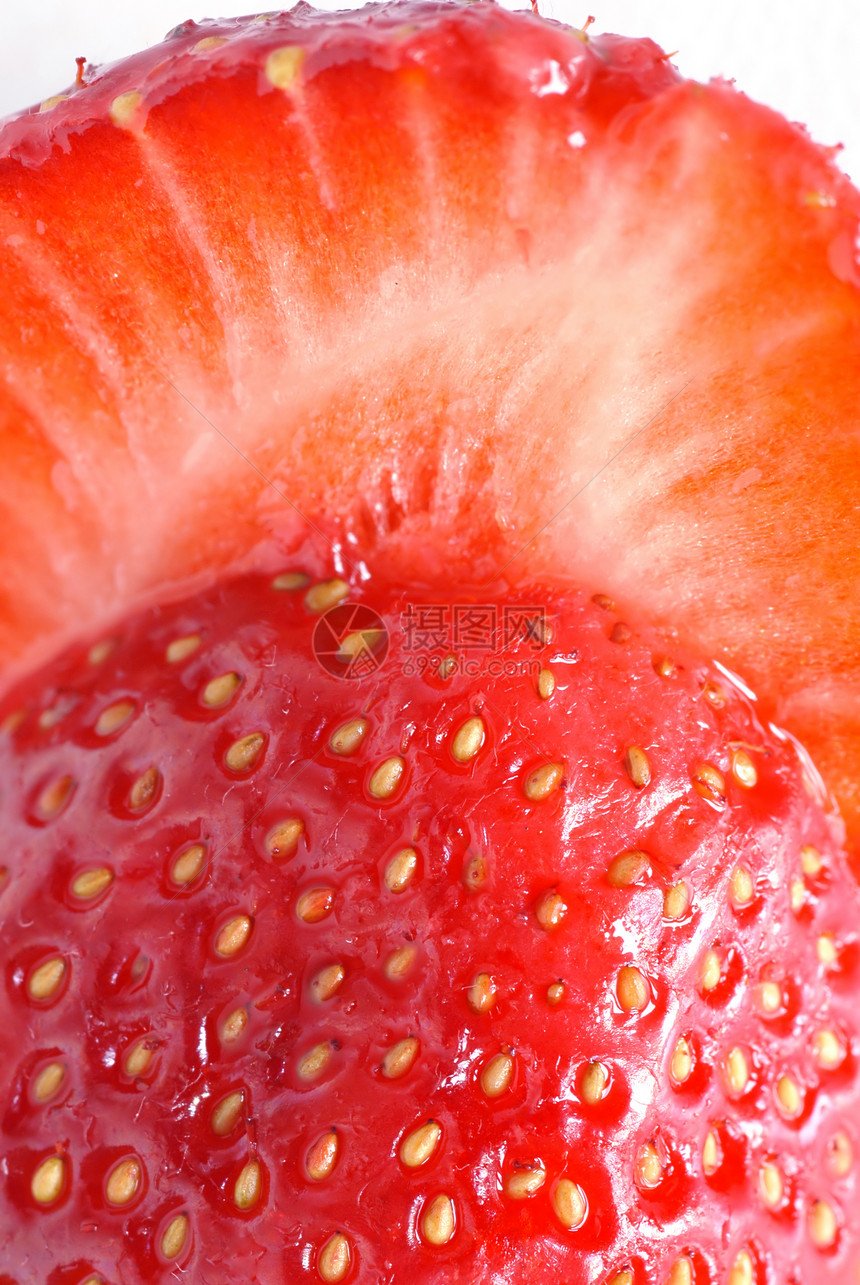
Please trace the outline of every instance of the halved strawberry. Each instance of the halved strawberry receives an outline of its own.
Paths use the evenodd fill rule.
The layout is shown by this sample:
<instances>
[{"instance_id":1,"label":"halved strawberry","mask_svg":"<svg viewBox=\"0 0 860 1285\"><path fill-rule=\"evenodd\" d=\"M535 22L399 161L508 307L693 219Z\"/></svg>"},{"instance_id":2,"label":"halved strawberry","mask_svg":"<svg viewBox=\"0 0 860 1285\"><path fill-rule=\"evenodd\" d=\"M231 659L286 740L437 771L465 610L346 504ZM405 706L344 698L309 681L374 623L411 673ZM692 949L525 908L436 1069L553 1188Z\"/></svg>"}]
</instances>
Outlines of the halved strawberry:
<instances>
[{"instance_id":1,"label":"halved strawberry","mask_svg":"<svg viewBox=\"0 0 860 1285\"><path fill-rule=\"evenodd\" d=\"M805 764L725 675L617 612L609 600L541 589L501 597L355 584L309 580L302 567L270 580L247 575L127 619L110 638L92 637L15 689L0 746L4 882L0 1254L17 1284L160 1281L178 1271L199 1282L460 1282L520 1285L843 1285L860 1267L855 1154L860 1118L856 1070L859 897Z\"/></svg>"},{"instance_id":2,"label":"halved strawberry","mask_svg":"<svg viewBox=\"0 0 860 1285\"><path fill-rule=\"evenodd\" d=\"M257 556L270 531L292 543L308 518L355 557L400 576L528 579L547 576L616 591L747 675L778 718L807 742L856 829L858 697L855 516L859 323L856 192L804 134L727 86L684 83L652 42L597 37L491 7L415 3L329 18L309 11L177 28L162 47L85 77L85 83L4 127L0 171L0 268L3 272L0 513L9 538L0 554L3 656L26 666L66 633L186 576Z\"/></svg>"}]
</instances>

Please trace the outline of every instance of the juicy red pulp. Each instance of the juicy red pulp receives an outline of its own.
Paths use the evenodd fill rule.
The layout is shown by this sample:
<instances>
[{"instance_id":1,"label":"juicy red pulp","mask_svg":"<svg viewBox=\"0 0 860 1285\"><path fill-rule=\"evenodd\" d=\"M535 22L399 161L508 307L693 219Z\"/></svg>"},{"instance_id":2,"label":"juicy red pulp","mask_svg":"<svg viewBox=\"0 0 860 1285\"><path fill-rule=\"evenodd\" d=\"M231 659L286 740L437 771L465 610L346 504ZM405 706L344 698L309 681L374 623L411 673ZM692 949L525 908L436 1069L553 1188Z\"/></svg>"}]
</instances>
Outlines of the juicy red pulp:
<instances>
[{"instance_id":1,"label":"juicy red pulp","mask_svg":"<svg viewBox=\"0 0 860 1285\"><path fill-rule=\"evenodd\" d=\"M8 704L0 761L5 877L2 889L4 955L0 1239L13 1280L145 1282L181 1269L198 1281L346 1281L649 1285L689 1269L696 1285L715 1285L749 1265L755 1285L793 1273L803 1285L837 1284L859 1263L852 1153L860 1117L854 1067L857 894L792 748L758 723L751 705L723 677L601 603L542 591L495 600L467 592L454 604L369 583L352 592L386 621L391 647L374 634L368 675L347 679L315 659L312 637L331 586L279 590L252 575L132 618L89 651L82 645L21 685ZM509 637L453 637L457 604L517 620ZM423 1165L403 1161L404 1140L431 1123L439 1134ZM403 612L435 605L420 638ZM783 1185L772 1208L765 1202L767 1165Z\"/></svg>"}]
</instances>

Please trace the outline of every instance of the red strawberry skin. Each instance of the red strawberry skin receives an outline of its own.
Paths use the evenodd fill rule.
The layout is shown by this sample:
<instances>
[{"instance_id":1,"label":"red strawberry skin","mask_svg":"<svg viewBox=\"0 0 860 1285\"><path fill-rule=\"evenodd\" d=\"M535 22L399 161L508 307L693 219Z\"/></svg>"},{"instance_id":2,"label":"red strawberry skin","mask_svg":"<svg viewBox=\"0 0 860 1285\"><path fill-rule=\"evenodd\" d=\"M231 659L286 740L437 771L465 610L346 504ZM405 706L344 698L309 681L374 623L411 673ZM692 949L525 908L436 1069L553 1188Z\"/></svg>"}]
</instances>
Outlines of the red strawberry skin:
<instances>
[{"instance_id":1,"label":"red strawberry skin","mask_svg":"<svg viewBox=\"0 0 860 1285\"><path fill-rule=\"evenodd\" d=\"M0 1263L15 1284L160 1281L180 1271L204 1284L336 1281L676 1285L842 1285L860 1266L854 1149L860 1117L855 1074L858 898L828 820L792 744L759 723L752 705L726 677L583 595L463 593L477 650L450 644L455 603L369 581L351 594L386 620L391 646L378 668L353 679L313 655L320 589L276 589L254 574L144 612L31 677L7 700L0 763L3 851ZM545 624L488 651L487 609L509 621L545 609ZM442 678L438 662L451 650L460 668Z\"/></svg>"}]
</instances>

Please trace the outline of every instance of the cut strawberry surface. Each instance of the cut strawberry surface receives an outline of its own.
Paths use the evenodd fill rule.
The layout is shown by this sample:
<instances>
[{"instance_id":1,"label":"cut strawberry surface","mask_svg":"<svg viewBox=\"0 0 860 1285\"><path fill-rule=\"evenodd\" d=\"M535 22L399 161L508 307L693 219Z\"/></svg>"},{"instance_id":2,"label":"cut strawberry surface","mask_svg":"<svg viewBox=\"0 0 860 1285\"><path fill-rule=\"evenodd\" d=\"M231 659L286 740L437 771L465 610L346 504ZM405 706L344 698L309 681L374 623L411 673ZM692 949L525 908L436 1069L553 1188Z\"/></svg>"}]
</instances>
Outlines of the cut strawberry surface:
<instances>
[{"instance_id":1,"label":"cut strawberry surface","mask_svg":"<svg viewBox=\"0 0 860 1285\"><path fill-rule=\"evenodd\" d=\"M164 587L259 554L271 534L292 545L309 519L354 555L398 578L539 579L606 587L746 675L778 719L806 742L855 826L858 700L855 515L859 330L856 192L802 132L726 86L685 83L651 42L598 38L488 6L410 5L330 18L301 6L288 15L178 27L163 46L84 78L67 96L5 126L0 171L0 261L4 282L0 509L9 537L0 555L3 656L20 667L47 653L59 637Z\"/></svg>"},{"instance_id":2,"label":"cut strawberry surface","mask_svg":"<svg viewBox=\"0 0 860 1285\"><path fill-rule=\"evenodd\" d=\"M361 588L291 570L275 580L247 575L129 618L107 638L96 635L17 687L2 710L3 1006L0 1247L11 1281L145 1282L183 1271L195 1282L434 1282L650 1285L841 1285L858 1271L856 1019L858 893L804 763L724 674L583 594L404 593L372 579Z\"/></svg>"}]
</instances>

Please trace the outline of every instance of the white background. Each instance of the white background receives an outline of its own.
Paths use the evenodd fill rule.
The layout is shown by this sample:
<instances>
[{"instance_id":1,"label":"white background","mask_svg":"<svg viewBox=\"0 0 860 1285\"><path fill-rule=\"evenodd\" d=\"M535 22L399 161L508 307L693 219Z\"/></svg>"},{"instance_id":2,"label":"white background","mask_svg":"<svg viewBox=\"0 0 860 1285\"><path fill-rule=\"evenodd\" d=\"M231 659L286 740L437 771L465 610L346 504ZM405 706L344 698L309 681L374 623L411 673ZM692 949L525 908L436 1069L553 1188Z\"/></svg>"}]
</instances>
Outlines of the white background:
<instances>
[{"instance_id":1,"label":"white background","mask_svg":"<svg viewBox=\"0 0 860 1285\"><path fill-rule=\"evenodd\" d=\"M540 0L542 13L580 26L590 12L596 16L595 30L612 30L632 35L649 34L669 52L678 50L677 64L686 75L705 80L714 74L734 78L741 89L807 125L818 142L846 144L841 164L860 181L860 7L855 0ZM112 60L160 40L169 28L188 17L235 15L252 9L253 0L113 0L0 0L7 14L0 19L0 116L22 108L62 89L73 79L77 54L97 63ZM345 0L317 0L321 8L345 7ZM278 0L264 0L261 8L275 7ZM523 7L522 3L506 0L510 7Z\"/></svg>"}]
</instances>

